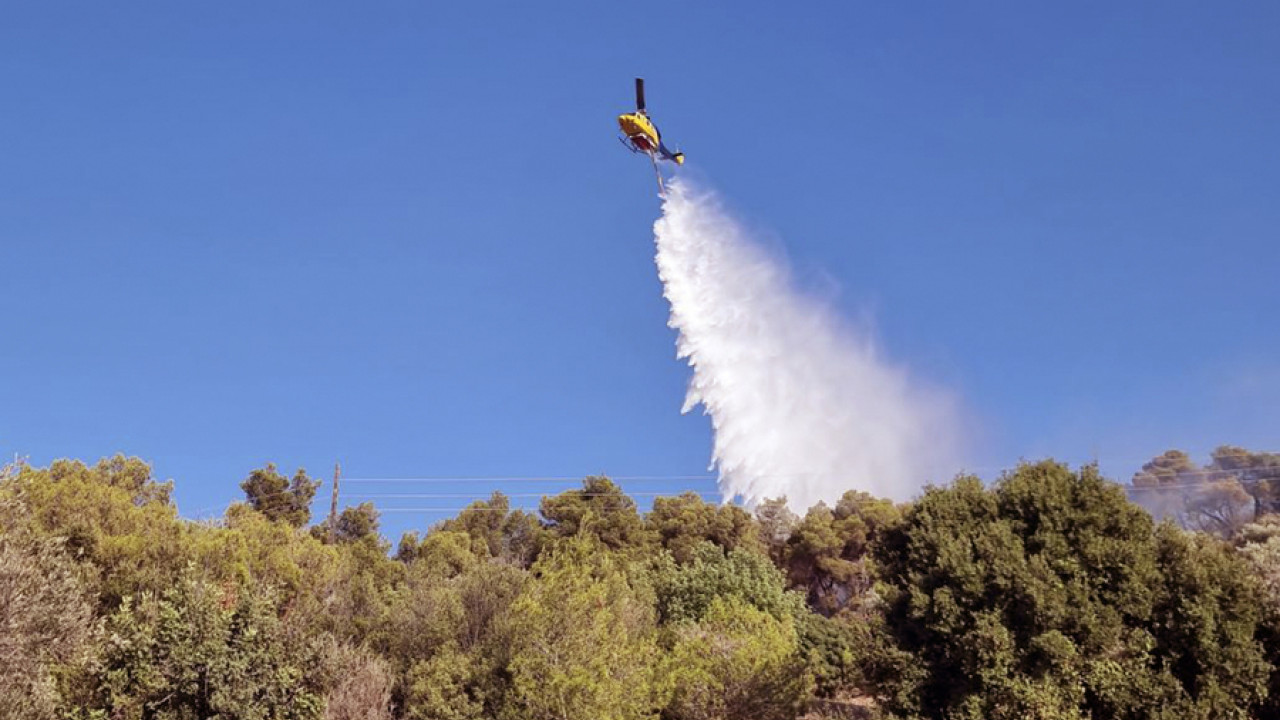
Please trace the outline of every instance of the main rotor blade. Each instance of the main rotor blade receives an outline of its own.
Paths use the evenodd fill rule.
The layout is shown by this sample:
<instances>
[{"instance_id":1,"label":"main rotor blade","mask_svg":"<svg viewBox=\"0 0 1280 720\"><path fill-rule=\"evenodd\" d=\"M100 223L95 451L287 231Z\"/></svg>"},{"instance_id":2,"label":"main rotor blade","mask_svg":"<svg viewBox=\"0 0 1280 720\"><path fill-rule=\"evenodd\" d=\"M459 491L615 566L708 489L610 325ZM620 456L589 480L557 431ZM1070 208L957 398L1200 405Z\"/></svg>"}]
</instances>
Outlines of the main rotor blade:
<instances>
[{"instance_id":1,"label":"main rotor blade","mask_svg":"<svg viewBox=\"0 0 1280 720\"><path fill-rule=\"evenodd\" d=\"M644 90L644 82L643 78L636 78L635 81L636 103L638 110L642 111L646 110Z\"/></svg>"}]
</instances>

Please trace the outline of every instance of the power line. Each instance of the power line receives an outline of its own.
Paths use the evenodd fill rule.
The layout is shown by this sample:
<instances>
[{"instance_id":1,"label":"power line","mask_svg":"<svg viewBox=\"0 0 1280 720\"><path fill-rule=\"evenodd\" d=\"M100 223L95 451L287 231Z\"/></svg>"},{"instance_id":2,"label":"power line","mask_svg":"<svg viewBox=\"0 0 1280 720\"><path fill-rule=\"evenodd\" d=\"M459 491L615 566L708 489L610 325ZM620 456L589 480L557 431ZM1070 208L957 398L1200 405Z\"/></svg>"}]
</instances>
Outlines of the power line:
<instances>
[{"instance_id":1,"label":"power line","mask_svg":"<svg viewBox=\"0 0 1280 720\"><path fill-rule=\"evenodd\" d=\"M619 476L597 475L526 476L489 475L485 476L433 476L386 478L342 478L345 483L370 484L405 483L409 484L512 483L573 483L571 487L550 489L546 492L504 493L491 487L490 494L497 492L507 498L520 499L546 498L568 492L577 497L589 498L615 496L616 493L587 492L578 488L589 477L605 477L616 482L717 482L718 475L645 475ZM1232 469L1199 468L1171 472L1177 479L1200 478L1206 479L1141 486L1117 480L1112 481L1127 490L1155 492L1186 488L1204 488L1211 485L1212 480L1237 480L1245 483L1280 479L1280 467L1264 466ZM353 498L366 501L412 499L433 500L474 498L474 504L461 507L377 507L378 511L386 513L421 512L505 511L495 507L476 507L475 503L488 502L482 492L468 493L404 493L371 492L354 494ZM622 496L628 498L676 498L693 490L679 492L623 492ZM199 508L190 514L198 518L241 501L233 500L225 504ZM288 490L262 495L257 499L265 499L295 494ZM722 497L721 492L693 492L701 499ZM784 475L776 474L763 477L774 478L812 477L813 473ZM1138 470L1134 477L1145 473L1160 478L1161 472ZM984 468L962 470L958 475L973 474ZM1016 468L1001 468L1001 472L1015 472ZM1249 479L1249 475L1263 475Z\"/></svg>"},{"instance_id":2,"label":"power line","mask_svg":"<svg viewBox=\"0 0 1280 720\"><path fill-rule=\"evenodd\" d=\"M464 511L469 512L524 512L532 516L531 508L469 507L400 507L378 508L379 513L416 512L443 512L460 513ZM634 504L619 503L615 505L592 505L585 509L592 510L624 510L637 509Z\"/></svg>"},{"instance_id":3,"label":"power line","mask_svg":"<svg viewBox=\"0 0 1280 720\"><path fill-rule=\"evenodd\" d=\"M585 473L568 475L522 475L518 474L496 475L435 475L392 477L344 477L342 482L367 484L386 483L462 483L485 482L576 483L580 483L589 478L597 477L616 482L718 482L721 478L720 474L627 475L611 475L607 473ZM787 479L817 477L830 478L832 473L824 471L798 471L752 475L764 479ZM956 474L961 475L1010 470L1008 466L979 466L960 469Z\"/></svg>"},{"instance_id":4,"label":"power line","mask_svg":"<svg viewBox=\"0 0 1280 720\"><path fill-rule=\"evenodd\" d=\"M373 493L369 494L356 494L348 497L367 500L380 499L456 499L475 498L479 500L488 500L484 498L478 498L474 493ZM620 493L626 497L660 498L669 497L674 499L691 492L686 491L678 494L650 492L630 493ZM504 498L538 498L555 497L546 493L501 493ZM597 492L580 492L569 490L573 497L618 497L619 493ZM721 494L714 492L691 493L700 498L715 497Z\"/></svg>"},{"instance_id":5,"label":"power line","mask_svg":"<svg viewBox=\"0 0 1280 720\"><path fill-rule=\"evenodd\" d=\"M473 499L473 505L456 508L455 511L470 510L504 510L496 507L473 507L474 503L488 502L493 494L487 497L477 493L366 493L347 496L352 499L365 500L398 499ZM661 493L655 492L633 493L582 492L570 489L552 493L503 493L496 491L505 498L533 499L550 498L566 492L572 492L574 497L596 498L594 497L658 498L669 497L675 499L692 491L684 491L680 493ZM204 506L188 513L195 518L206 517L206 513L223 512L232 505L237 504L252 506L252 502L246 498L239 500L234 499L224 504ZM291 489L255 496L258 500L295 495ZM719 492L694 493L701 499L719 497ZM406 508L389 508L377 507L378 512L393 511L404 511Z\"/></svg>"},{"instance_id":6,"label":"power line","mask_svg":"<svg viewBox=\"0 0 1280 720\"><path fill-rule=\"evenodd\" d=\"M344 482L365 484L374 483L458 483L481 482L507 482L580 483L590 477L602 477L611 481L622 482L717 481L719 476L713 475L628 476L587 475L537 477L511 475L491 476L441 476L374 478L344 478Z\"/></svg>"}]
</instances>

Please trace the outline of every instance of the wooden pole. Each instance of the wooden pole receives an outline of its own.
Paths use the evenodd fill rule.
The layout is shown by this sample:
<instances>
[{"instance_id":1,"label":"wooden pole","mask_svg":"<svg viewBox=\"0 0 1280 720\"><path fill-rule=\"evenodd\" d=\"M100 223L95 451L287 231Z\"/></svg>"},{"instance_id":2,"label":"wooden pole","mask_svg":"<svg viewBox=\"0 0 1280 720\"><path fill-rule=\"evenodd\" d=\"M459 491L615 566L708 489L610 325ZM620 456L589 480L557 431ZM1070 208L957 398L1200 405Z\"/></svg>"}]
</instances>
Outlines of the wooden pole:
<instances>
[{"instance_id":1,"label":"wooden pole","mask_svg":"<svg viewBox=\"0 0 1280 720\"><path fill-rule=\"evenodd\" d=\"M339 485L341 472L340 463L335 462L333 481L331 493L331 506L328 521L329 536L331 541L335 540L339 490Z\"/></svg>"}]
</instances>

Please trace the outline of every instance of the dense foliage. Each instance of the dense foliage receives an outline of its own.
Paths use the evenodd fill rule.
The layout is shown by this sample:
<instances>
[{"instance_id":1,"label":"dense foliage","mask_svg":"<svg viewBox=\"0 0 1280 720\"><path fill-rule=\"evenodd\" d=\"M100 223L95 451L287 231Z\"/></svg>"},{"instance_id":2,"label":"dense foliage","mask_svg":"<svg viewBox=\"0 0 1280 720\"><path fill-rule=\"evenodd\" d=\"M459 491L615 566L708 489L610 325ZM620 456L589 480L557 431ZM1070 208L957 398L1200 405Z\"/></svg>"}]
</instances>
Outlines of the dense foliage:
<instances>
[{"instance_id":1,"label":"dense foliage","mask_svg":"<svg viewBox=\"0 0 1280 720\"><path fill-rule=\"evenodd\" d=\"M1076 475L1058 464L1042 463L1005 476L989 491L976 478L962 478L949 488L928 490L875 549L886 589L885 623L899 657L885 683L894 690L886 705L904 716L986 718L1151 717L1224 718L1262 702L1269 671L1257 633L1262 601L1257 588L1247 577L1241 560L1207 537L1192 537L1167 524L1155 529L1149 516L1089 468Z\"/></svg>"},{"instance_id":2,"label":"dense foliage","mask_svg":"<svg viewBox=\"0 0 1280 720\"><path fill-rule=\"evenodd\" d=\"M855 491L797 517L780 498L747 509L710 503L693 493L656 499L648 513L607 477L588 477L580 488L544 498L537 514L514 509L500 492L437 524L388 543L371 503L346 508L332 521L313 522L310 509L320 484L301 469L287 477L271 465L250 472L240 485L246 495L217 522L195 523L179 517L169 483L157 482L141 460L119 456L97 462L57 461L45 469L12 464L0 475L0 717L45 720L334 720L697 719L825 717L976 718L1280 718L1280 521L1280 456L1223 446L1204 467L1174 450L1151 461L1125 487L1106 480L1091 466L1074 471L1053 462L1021 465L990 485L963 476L902 506Z\"/></svg>"}]
</instances>

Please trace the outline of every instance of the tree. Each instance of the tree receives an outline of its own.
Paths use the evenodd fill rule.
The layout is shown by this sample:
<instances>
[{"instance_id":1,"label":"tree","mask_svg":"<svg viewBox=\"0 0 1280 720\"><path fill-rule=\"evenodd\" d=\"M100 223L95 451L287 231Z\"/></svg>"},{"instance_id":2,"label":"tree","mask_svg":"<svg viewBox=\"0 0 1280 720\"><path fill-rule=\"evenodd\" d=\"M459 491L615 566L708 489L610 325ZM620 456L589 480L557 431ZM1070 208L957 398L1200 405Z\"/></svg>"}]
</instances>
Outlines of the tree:
<instances>
[{"instance_id":1,"label":"tree","mask_svg":"<svg viewBox=\"0 0 1280 720\"><path fill-rule=\"evenodd\" d=\"M374 639L375 647L389 660L398 673L404 673L416 663L428 659L440 648L451 643L455 644L463 626L464 612L452 575L441 573L439 567L424 563L414 563L408 570L405 583L396 589L384 622Z\"/></svg>"},{"instance_id":2,"label":"tree","mask_svg":"<svg viewBox=\"0 0 1280 720\"><path fill-rule=\"evenodd\" d=\"M540 505L540 512L547 521L551 532L560 538L575 537L583 530L597 537L608 549L642 551L652 544L652 538L637 511L635 501L625 494L621 488L605 477L593 476L585 478L582 490L570 490L555 496L544 498Z\"/></svg>"},{"instance_id":3,"label":"tree","mask_svg":"<svg viewBox=\"0 0 1280 720\"><path fill-rule=\"evenodd\" d=\"M1244 527L1239 538L1241 543L1240 556L1247 565L1245 572L1258 580L1265 597L1259 608L1262 614L1258 635L1266 650L1271 667L1267 698L1255 717L1280 717L1280 517L1271 513Z\"/></svg>"},{"instance_id":4,"label":"tree","mask_svg":"<svg viewBox=\"0 0 1280 720\"><path fill-rule=\"evenodd\" d=\"M1227 539L1236 535L1252 516L1252 502L1249 494L1237 479L1229 477L1204 481L1185 493L1183 504L1183 524L1189 528Z\"/></svg>"},{"instance_id":5,"label":"tree","mask_svg":"<svg viewBox=\"0 0 1280 720\"><path fill-rule=\"evenodd\" d=\"M492 562L479 565L457 579L455 586L461 607L461 620L457 627L458 632L456 639L460 647L467 652L505 653L506 640L504 633L503 622L509 619L510 607L522 591L529 578L529 574L520 568L505 564Z\"/></svg>"},{"instance_id":6,"label":"tree","mask_svg":"<svg viewBox=\"0 0 1280 720\"><path fill-rule=\"evenodd\" d=\"M487 552L485 544L464 532L453 530L434 529L415 546L416 535L409 533L402 539L398 555L401 560L412 563L420 571L446 577L456 576L484 561Z\"/></svg>"},{"instance_id":7,"label":"tree","mask_svg":"<svg viewBox=\"0 0 1280 720\"><path fill-rule=\"evenodd\" d=\"M780 567L785 566L785 551L787 542L801 520L787 506L785 496L774 499L766 499L756 506L755 513L759 536L770 558Z\"/></svg>"},{"instance_id":8,"label":"tree","mask_svg":"<svg viewBox=\"0 0 1280 720\"><path fill-rule=\"evenodd\" d=\"M886 592L885 626L891 644L878 662L878 682L888 710L909 717L1000 718L1043 717L1222 717L1227 697L1241 718L1264 694L1263 650L1253 638L1258 619L1243 608L1258 597L1256 583L1212 541L1189 541L1171 526L1155 532L1150 517L1089 466L1076 473L1054 462L1020 466L987 491L977 478L961 478L947 488L930 488L885 535L874 551Z\"/></svg>"},{"instance_id":9,"label":"tree","mask_svg":"<svg viewBox=\"0 0 1280 720\"><path fill-rule=\"evenodd\" d=\"M787 591L784 575L760 553L739 549L726 553L708 541L694 547L692 560L679 566L668 558L656 561L652 574L659 619L666 625L702 619L717 599L736 599L780 619L799 616L804 609L802 596Z\"/></svg>"},{"instance_id":10,"label":"tree","mask_svg":"<svg viewBox=\"0 0 1280 720\"><path fill-rule=\"evenodd\" d=\"M486 548L489 556L527 568L534 562L545 541L545 532L537 517L521 510L511 511L509 498L502 493L494 491L488 501L475 501L460 512L457 517L448 519L439 525L439 530L464 532Z\"/></svg>"},{"instance_id":11,"label":"tree","mask_svg":"<svg viewBox=\"0 0 1280 720\"><path fill-rule=\"evenodd\" d=\"M379 514L372 502L365 502L353 507L348 507L344 509L337 519L334 530L334 538L339 542L351 543L365 541L380 542L380 537L378 533L379 523Z\"/></svg>"},{"instance_id":12,"label":"tree","mask_svg":"<svg viewBox=\"0 0 1280 720\"><path fill-rule=\"evenodd\" d=\"M798 715L808 694L810 681L798 652L796 632L789 617L779 619L736 598L716 598L700 622L684 624L676 630L676 639L667 659L672 696L663 716L677 720L735 720L739 718L762 720L787 720Z\"/></svg>"},{"instance_id":13,"label":"tree","mask_svg":"<svg viewBox=\"0 0 1280 720\"><path fill-rule=\"evenodd\" d=\"M202 581L189 570L176 584L160 596L145 595L135 600L128 598L106 622L110 639L104 650L99 676L100 703L110 717L145 717L160 720L194 720L198 718L231 717L247 720L315 720L324 710L319 677L309 677L307 669L320 664L282 628L269 594L248 588L227 588Z\"/></svg>"},{"instance_id":14,"label":"tree","mask_svg":"<svg viewBox=\"0 0 1280 720\"><path fill-rule=\"evenodd\" d=\"M1274 506L1280 487L1280 455L1252 452L1235 446L1221 446L1213 451L1211 464L1199 469L1185 452L1170 450L1148 462L1133 478L1133 499L1147 507L1156 517L1171 517L1186 527L1228 538L1233 536L1251 519L1260 517Z\"/></svg>"},{"instance_id":15,"label":"tree","mask_svg":"<svg viewBox=\"0 0 1280 720\"><path fill-rule=\"evenodd\" d=\"M869 695L870 685L867 676L867 668L883 650L876 645L881 638L875 631L875 618L870 620L845 614L832 618L812 612L806 612L796 622L799 650L815 683L815 696L827 698Z\"/></svg>"},{"instance_id":16,"label":"tree","mask_svg":"<svg viewBox=\"0 0 1280 720\"><path fill-rule=\"evenodd\" d=\"M510 606L521 593L528 578L526 570L504 563L486 560L469 564L455 572L440 564L415 561L409 565L406 583L397 590L382 630L378 633L375 645L390 662L401 680L396 696L409 717L470 717L481 708L487 717L495 717L505 705L510 682L511 634L520 628L519 620L510 616ZM431 534L463 539L467 535L454 531L435 531Z\"/></svg>"},{"instance_id":17,"label":"tree","mask_svg":"<svg viewBox=\"0 0 1280 720\"><path fill-rule=\"evenodd\" d=\"M645 517L645 524L679 564L693 559L694 549L702 542L711 542L727 552L739 547L758 550L761 546L751 515L739 506L707 503L694 492L686 492L676 497L654 499L652 510Z\"/></svg>"},{"instance_id":18,"label":"tree","mask_svg":"<svg viewBox=\"0 0 1280 720\"><path fill-rule=\"evenodd\" d=\"M408 720L478 720L483 717L484 705L477 692L474 680L476 669L470 656L462 652L453 643L444 646L428 658L415 663L408 674L404 717Z\"/></svg>"},{"instance_id":19,"label":"tree","mask_svg":"<svg viewBox=\"0 0 1280 720\"><path fill-rule=\"evenodd\" d=\"M791 586L804 590L809 605L816 611L829 616L848 606L853 600L864 600L871 590L873 581L866 557L870 545L883 529L899 518L900 512L890 501L876 498L858 491L847 491L833 510L821 503L811 509L789 536L784 551L784 560Z\"/></svg>"},{"instance_id":20,"label":"tree","mask_svg":"<svg viewBox=\"0 0 1280 720\"><path fill-rule=\"evenodd\" d=\"M272 588L289 610L292 622L307 623L310 631L330 633L340 638L358 644L377 626L389 601L392 589L403 578L404 566L387 557L381 538L374 536L359 542L331 544L307 532L302 532L288 523L275 522L243 503L230 506L221 527L189 525L193 562L213 579Z\"/></svg>"},{"instance_id":21,"label":"tree","mask_svg":"<svg viewBox=\"0 0 1280 720\"><path fill-rule=\"evenodd\" d=\"M392 716L390 707L392 678L386 662L368 649L331 641L325 648L323 655L328 690L325 700L324 720L391 720Z\"/></svg>"},{"instance_id":22,"label":"tree","mask_svg":"<svg viewBox=\"0 0 1280 720\"><path fill-rule=\"evenodd\" d=\"M654 639L654 622L651 605L637 591L598 540L585 536L561 542L534 565L534 576L512 606L511 652L510 671L513 685L504 715L539 720L626 720L655 717L657 700L652 681L657 650Z\"/></svg>"},{"instance_id":23,"label":"tree","mask_svg":"<svg viewBox=\"0 0 1280 720\"><path fill-rule=\"evenodd\" d=\"M163 590L190 559L185 537L189 529L180 521L170 498L172 484L152 481L149 466L140 460L119 455L101 460L90 468L80 461L58 460L45 469L23 465L0 486L0 499L7 498L19 503L25 512L24 522L36 536L62 539L66 554L81 563L90 591L98 593L100 606L112 609L124 595Z\"/></svg>"},{"instance_id":24,"label":"tree","mask_svg":"<svg viewBox=\"0 0 1280 720\"><path fill-rule=\"evenodd\" d=\"M1211 453L1211 462L1207 468L1216 480L1235 480L1253 501L1253 517L1260 517L1265 514L1280 511L1280 453L1252 452L1238 446L1222 445Z\"/></svg>"},{"instance_id":25,"label":"tree","mask_svg":"<svg viewBox=\"0 0 1280 720\"><path fill-rule=\"evenodd\" d=\"M304 469L300 467L291 480L280 474L273 463L268 463L264 468L253 470L241 484L247 500L252 507L273 521L282 522L297 528L306 525L310 519L310 506L321 483L308 477Z\"/></svg>"},{"instance_id":26,"label":"tree","mask_svg":"<svg viewBox=\"0 0 1280 720\"><path fill-rule=\"evenodd\" d=\"M1267 696L1267 680L1273 669L1257 636L1264 617L1263 589L1249 577L1247 563L1224 544L1202 534L1186 533L1167 523L1158 528L1155 540L1159 584L1156 589L1153 611L1147 627L1155 642L1154 653L1171 673L1196 709L1185 717L1218 718L1242 713L1244 709L1262 702Z\"/></svg>"},{"instance_id":27,"label":"tree","mask_svg":"<svg viewBox=\"0 0 1280 720\"><path fill-rule=\"evenodd\" d=\"M1265 516L1243 527L1239 539L1241 543L1240 551L1242 556L1250 566L1250 573L1259 579L1264 590L1270 599L1270 604L1280 611L1280 516L1274 514Z\"/></svg>"},{"instance_id":28,"label":"tree","mask_svg":"<svg viewBox=\"0 0 1280 720\"><path fill-rule=\"evenodd\" d=\"M1188 490L1203 480L1195 464L1185 452L1176 449L1167 451L1144 464L1130 481L1133 488L1132 499L1148 509L1157 519L1168 517L1182 521Z\"/></svg>"},{"instance_id":29,"label":"tree","mask_svg":"<svg viewBox=\"0 0 1280 720\"><path fill-rule=\"evenodd\" d=\"M0 668L0 717L39 720L56 718L62 699L56 684L56 671L87 661L97 629L93 614L93 604L78 575L74 563L64 554L60 542L17 535L0 526Z\"/></svg>"}]
</instances>

